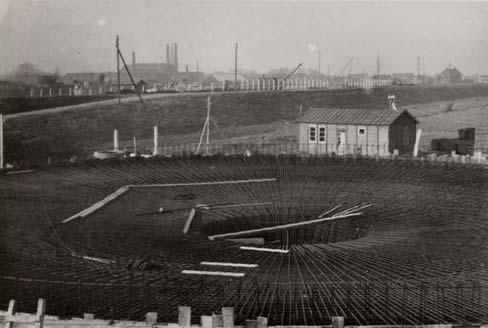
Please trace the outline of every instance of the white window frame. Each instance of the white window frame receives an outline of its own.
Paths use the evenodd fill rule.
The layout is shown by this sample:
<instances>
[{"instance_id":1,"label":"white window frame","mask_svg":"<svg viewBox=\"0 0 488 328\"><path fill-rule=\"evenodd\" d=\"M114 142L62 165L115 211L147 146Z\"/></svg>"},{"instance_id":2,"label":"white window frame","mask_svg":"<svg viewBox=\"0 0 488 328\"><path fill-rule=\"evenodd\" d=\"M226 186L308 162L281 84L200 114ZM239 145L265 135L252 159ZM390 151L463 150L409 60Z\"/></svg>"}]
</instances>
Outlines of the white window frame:
<instances>
[{"instance_id":1,"label":"white window frame","mask_svg":"<svg viewBox=\"0 0 488 328\"><path fill-rule=\"evenodd\" d=\"M317 125L315 124L309 124L308 133L308 139L309 143L317 143ZM313 134L312 133L312 128L313 130ZM312 136L313 136L313 140L312 141Z\"/></svg>"},{"instance_id":2,"label":"white window frame","mask_svg":"<svg viewBox=\"0 0 488 328\"><path fill-rule=\"evenodd\" d=\"M321 144L325 144L327 140L327 129L326 125L318 125L317 130L317 142ZM320 140L320 132L322 128L324 132L323 139L324 140Z\"/></svg>"}]
</instances>

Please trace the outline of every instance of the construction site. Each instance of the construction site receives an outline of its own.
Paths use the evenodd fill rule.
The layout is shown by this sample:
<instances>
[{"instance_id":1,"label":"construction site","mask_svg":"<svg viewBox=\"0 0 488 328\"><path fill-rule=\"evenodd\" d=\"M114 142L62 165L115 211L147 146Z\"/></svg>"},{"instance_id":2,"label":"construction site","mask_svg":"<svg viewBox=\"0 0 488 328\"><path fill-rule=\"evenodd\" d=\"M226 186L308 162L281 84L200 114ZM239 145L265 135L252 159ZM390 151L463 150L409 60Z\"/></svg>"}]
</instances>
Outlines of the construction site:
<instances>
[{"instance_id":1,"label":"construction site","mask_svg":"<svg viewBox=\"0 0 488 328\"><path fill-rule=\"evenodd\" d=\"M289 61L287 66L264 74L239 69L251 54L248 43L233 42L228 57L233 70L204 74L201 61L183 53L197 47L189 41L165 42L150 50L166 60L138 60L135 55L150 53L140 43L110 30L111 46L106 54L115 70L50 75L24 63L15 73L17 88L7 79L0 89L0 328L233 328L300 327L353 328L435 328L488 327L488 83L467 81L456 67L449 66L433 78L425 74L424 57L415 54L415 73L393 74L383 69L393 59L375 52L371 72L353 72L354 63L363 59L343 52L335 66L324 65L321 48L309 41L306 60ZM99 17L96 24L100 30L112 21Z\"/></svg>"}]
</instances>

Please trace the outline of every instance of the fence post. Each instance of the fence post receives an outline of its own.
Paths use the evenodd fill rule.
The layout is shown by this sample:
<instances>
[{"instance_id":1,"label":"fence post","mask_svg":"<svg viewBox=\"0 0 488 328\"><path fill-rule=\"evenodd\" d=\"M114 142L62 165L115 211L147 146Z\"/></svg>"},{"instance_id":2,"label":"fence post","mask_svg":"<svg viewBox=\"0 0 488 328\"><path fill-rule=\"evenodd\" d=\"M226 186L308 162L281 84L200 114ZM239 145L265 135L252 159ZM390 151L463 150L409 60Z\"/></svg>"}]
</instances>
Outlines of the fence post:
<instances>
[{"instance_id":1,"label":"fence post","mask_svg":"<svg viewBox=\"0 0 488 328\"><path fill-rule=\"evenodd\" d=\"M9 301L8 309L7 312L7 316L13 316L15 313L15 309L16 301L12 299L12 300ZM14 325L14 323L10 321L6 321L5 326L5 328L12 328Z\"/></svg>"},{"instance_id":2,"label":"fence post","mask_svg":"<svg viewBox=\"0 0 488 328\"><path fill-rule=\"evenodd\" d=\"M268 320L267 317L258 316L257 319L257 328L267 328L268 324Z\"/></svg>"},{"instance_id":3,"label":"fence post","mask_svg":"<svg viewBox=\"0 0 488 328\"><path fill-rule=\"evenodd\" d=\"M223 325L224 328L233 328L234 326L234 308L232 307L222 307L222 311Z\"/></svg>"},{"instance_id":4,"label":"fence post","mask_svg":"<svg viewBox=\"0 0 488 328\"><path fill-rule=\"evenodd\" d=\"M158 317L158 313L156 312L149 312L147 313L146 314L146 324L152 327L153 325L157 323Z\"/></svg>"},{"instance_id":5,"label":"fence post","mask_svg":"<svg viewBox=\"0 0 488 328\"><path fill-rule=\"evenodd\" d=\"M331 327L334 328L344 328L344 317L340 316L332 316L332 320Z\"/></svg>"},{"instance_id":6,"label":"fence post","mask_svg":"<svg viewBox=\"0 0 488 328\"><path fill-rule=\"evenodd\" d=\"M45 299L39 297L38 302L36 316L37 314L38 318L39 321L36 328L43 328L44 319L45 313L46 303Z\"/></svg>"},{"instance_id":7,"label":"fence post","mask_svg":"<svg viewBox=\"0 0 488 328\"><path fill-rule=\"evenodd\" d=\"M191 307L185 306L178 306L178 325L181 327L190 327L191 325Z\"/></svg>"},{"instance_id":8,"label":"fence post","mask_svg":"<svg viewBox=\"0 0 488 328\"><path fill-rule=\"evenodd\" d=\"M158 153L158 141L159 137L158 130L158 126L154 126L153 129L153 156L157 155Z\"/></svg>"}]
</instances>

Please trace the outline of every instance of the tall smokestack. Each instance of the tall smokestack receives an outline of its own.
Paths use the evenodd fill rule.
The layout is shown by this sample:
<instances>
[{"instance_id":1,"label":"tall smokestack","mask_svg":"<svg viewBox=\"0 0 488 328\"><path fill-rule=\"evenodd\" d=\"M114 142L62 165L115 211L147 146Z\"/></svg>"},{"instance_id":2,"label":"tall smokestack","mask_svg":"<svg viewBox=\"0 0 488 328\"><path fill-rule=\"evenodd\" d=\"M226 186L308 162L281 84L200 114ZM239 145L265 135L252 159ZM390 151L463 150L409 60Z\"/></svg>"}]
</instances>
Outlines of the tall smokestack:
<instances>
[{"instance_id":1,"label":"tall smokestack","mask_svg":"<svg viewBox=\"0 0 488 328\"><path fill-rule=\"evenodd\" d=\"M177 43L174 43L174 61L175 71L178 72L178 56L177 47Z\"/></svg>"},{"instance_id":2,"label":"tall smokestack","mask_svg":"<svg viewBox=\"0 0 488 328\"><path fill-rule=\"evenodd\" d=\"M134 50L132 53L132 69L135 69L136 63L136 55Z\"/></svg>"},{"instance_id":3,"label":"tall smokestack","mask_svg":"<svg viewBox=\"0 0 488 328\"><path fill-rule=\"evenodd\" d=\"M168 44L166 44L166 64L169 64L167 65L171 64L170 55L170 45Z\"/></svg>"}]
</instances>

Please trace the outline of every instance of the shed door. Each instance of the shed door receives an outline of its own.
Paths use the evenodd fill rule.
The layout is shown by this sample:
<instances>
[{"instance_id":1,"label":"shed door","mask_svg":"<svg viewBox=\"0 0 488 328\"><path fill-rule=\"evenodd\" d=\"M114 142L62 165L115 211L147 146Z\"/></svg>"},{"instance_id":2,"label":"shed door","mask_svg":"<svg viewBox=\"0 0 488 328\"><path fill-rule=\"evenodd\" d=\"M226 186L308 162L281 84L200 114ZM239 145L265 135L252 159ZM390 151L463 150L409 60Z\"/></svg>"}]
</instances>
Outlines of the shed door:
<instances>
[{"instance_id":1,"label":"shed door","mask_svg":"<svg viewBox=\"0 0 488 328\"><path fill-rule=\"evenodd\" d=\"M338 129L338 140L337 151L339 155L344 155L346 150L346 130L344 129Z\"/></svg>"},{"instance_id":2,"label":"shed door","mask_svg":"<svg viewBox=\"0 0 488 328\"><path fill-rule=\"evenodd\" d=\"M317 151L318 133L317 124L309 124L308 129L308 147L309 153L311 153L315 154Z\"/></svg>"},{"instance_id":3,"label":"shed door","mask_svg":"<svg viewBox=\"0 0 488 328\"><path fill-rule=\"evenodd\" d=\"M367 127L365 126L361 126L360 124L357 129L357 148L359 148L359 150L363 155L367 154Z\"/></svg>"}]
</instances>

